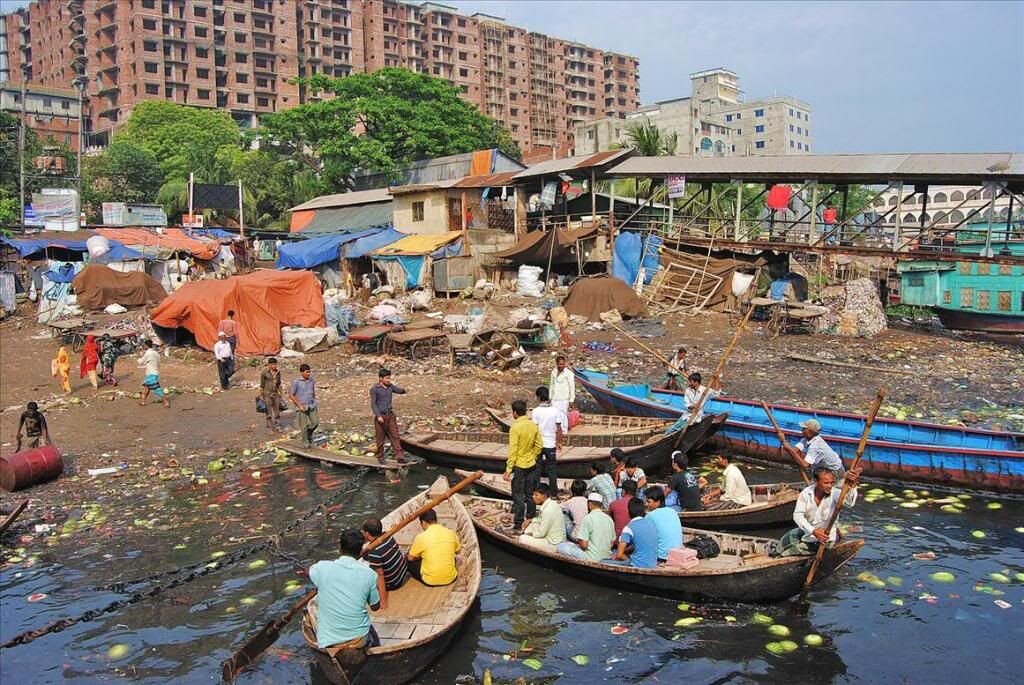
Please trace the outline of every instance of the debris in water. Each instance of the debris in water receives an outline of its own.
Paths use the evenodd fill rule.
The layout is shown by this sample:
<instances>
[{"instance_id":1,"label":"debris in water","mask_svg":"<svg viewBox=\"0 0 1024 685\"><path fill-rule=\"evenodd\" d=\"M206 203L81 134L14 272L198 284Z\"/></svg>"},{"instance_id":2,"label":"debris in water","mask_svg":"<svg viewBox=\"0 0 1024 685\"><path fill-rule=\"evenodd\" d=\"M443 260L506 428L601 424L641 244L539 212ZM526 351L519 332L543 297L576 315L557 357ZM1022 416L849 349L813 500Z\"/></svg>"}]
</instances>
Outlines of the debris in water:
<instances>
[{"instance_id":1,"label":"debris in water","mask_svg":"<svg viewBox=\"0 0 1024 685\"><path fill-rule=\"evenodd\" d=\"M534 658L530 658L523 661L522 664L534 670L539 670L543 666L542 662Z\"/></svg>"},{"instance_id":2,"label":"debris in water","mask_svg":"<svg viewBox=\"0 0 1024 685\"><path fill-rule=\"evenodd\" d=\"M930 551L926 551L928 552L917 553L913 555L913 558L917 560L934 560L936 557L935 553Z\"/></svg>"},{"instance_id":3,"label":"debris in water","mask_svg":"<svg viewBox=\"0 0 1024 685\"><path fill-rule=\"evenodd\" d=\"M31 603L39 602L47 597L47 593L35 593L28 596L27 601Z\"/></svg>"},{"instance_id":4,"label":"debris in water","mask_svg":"<svg viewBox=\"0 0 1024 685\"><path fill-rule=\"evenodd\" d=\"M991 502L987 504L987 508L991 510L996 510L1001 509L1003 505L1001 503L997 502Z\"/></svg>"},{"instance_id":5,"label":"debris in water","mask_svg":"<svg viewBox=\"0 0 1024 685\"><path fill-rule=\"evenodd\" d=\"M675 627L690 627L698 624L704 620L700 617L687 617L678 620L674 623Z\"/></svg>"},{"instance_id":6,"label":"debris in water","mask_svg":"<svg viewBox=\"0 0 1024 685\"><path fill-rule=\"evenodd\" d=\"M628 632L628 627L620 625L615 625L610 628L611 634L616 635L620 635L624 634Z\"/></svg>"},{"instance_id":7,"label":"debris in water","mask_svg":"<svg viewBox=\"0 0 1024 685\"><path fill-rule=\"evenodd\" d=\"M126 656L129 651L129 646L124 644L115 644L108 649L107 653L107 657L112 660L118 660Z\"/></svg>"},{"instance_id":8,"label":"debris in water","mask_svg":"<svg viewBox=\"0 0 1024 685\"><path fill-rule=\"evenodd\" d=\"M1011 579L1006 575L1002 573L997 572L993 572L989 574L989 578L995 582L1004 583L1010 583Z\"/></svg>"},{"instance_id":9,"label":"debris in water","mask_svg":"<svg viewBox=\"0 0 1024 685\"><path fill-rule=\"evenodd\" d=\"M768 627L768 632L777 637L787 637L791 634L789 628L783 625L779 624L774 624Z\"/></svg>"},{"instance_id":10,"label":"debris in water","mask_svg":"<svg viewBox=\"0 0 1024 685\"><path fill-rule=\"evenodd\" d=\"M933 581L943 583L950 583L955 582L955 577L952 573L943 571L931 573L930 577Z\"/></svg>"},{"instance_id":11,"label":"debris in water","mask_svg":"<svg viewBox=\"0 0 1024 685\"><path fill-rule=\"evenodd\" d=\"M987 537L985 533L986 532L984 532L980 530L975 530L971 532L972 537L973 537L977 539L983 539Z\"/></svg>"},{"instance_id":12,"label":"debris in water","mask_svg":"<svg viewBox=\"0 0 1024 685\"><path fill-rule=\"evenodd\" d=\"M1009 609L1012 605L1006 601L997 599L998 600L994 600L994 604L1002 609Z\"/></svg>"},{"instance_id":13,"label":"debris in water","mask_svg":"<svg viewBox=\"0 0 1024 685\"><path fill-rule=\"evenodd\" d=\"M807 645L813 647L818 647L823 645L824 639L820 635L814 634L808 634L803 638L803 642Z\"/></svg>"},{"instance_id":14,"label":"debris in water","mask_svg":"<svg viewBox=\"0 0 1024 685\"><path fill-rule=\"evenodd\" d=\"M752 617L752 621L757 624L764 625L771 625L775 622L771 617L761 613L755 613Z\"/></svg>"},{"instance_id":15,"label":"debris in water","mask_svg":"<svg viewBox=\"0 0 1024 685\"><path fill-rule=\"evenodd\" d=\"M780 655L792 652L798 649L800 647L796 643L790 640L784 640L776 642L771 642L766 645L766 649L772 653L778 655Z\"/></svg>"},{"instance_id":16,"label":"debris in water","mask_svg":"<svg viewBox=\"0 0 1024 685\"><path fill-rule=\"evenodd\" d=\"M571 658L573 662L580 666L585 666L589 664L589 657L586 655L579 654L572 657Z\"/></svg>"}]
</instances>

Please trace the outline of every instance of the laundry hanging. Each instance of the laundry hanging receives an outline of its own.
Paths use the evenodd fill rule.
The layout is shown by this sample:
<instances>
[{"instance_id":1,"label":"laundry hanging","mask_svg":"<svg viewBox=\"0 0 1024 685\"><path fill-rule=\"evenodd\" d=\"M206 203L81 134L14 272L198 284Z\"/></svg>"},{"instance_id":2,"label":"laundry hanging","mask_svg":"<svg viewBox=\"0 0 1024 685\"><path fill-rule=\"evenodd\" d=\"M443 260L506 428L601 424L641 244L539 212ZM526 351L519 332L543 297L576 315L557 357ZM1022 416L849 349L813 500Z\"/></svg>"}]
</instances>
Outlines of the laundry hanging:
<instances>
[{"instance_id":1,"label":"laundry hanging","mask_svg":"<svg viewBox=\"0 0 1024 685\"><path fill-rule=\"evenodd\" d=\"M772 187L769 191L766 201L766 205L769 209L776 210L782 210L787 209L792 195L792 190L790 186L780 184Z\"/></svg>"}]
</instances>

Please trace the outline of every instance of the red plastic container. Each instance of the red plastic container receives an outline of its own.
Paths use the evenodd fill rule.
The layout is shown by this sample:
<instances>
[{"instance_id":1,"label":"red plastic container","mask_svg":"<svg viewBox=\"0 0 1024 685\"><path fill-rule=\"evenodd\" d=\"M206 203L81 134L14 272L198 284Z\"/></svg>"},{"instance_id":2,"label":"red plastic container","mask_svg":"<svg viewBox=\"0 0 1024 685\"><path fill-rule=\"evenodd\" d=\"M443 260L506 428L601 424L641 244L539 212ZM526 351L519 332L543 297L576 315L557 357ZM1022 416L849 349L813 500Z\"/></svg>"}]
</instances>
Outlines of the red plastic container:
<instances>
[{"instance_id":1,"label":"red plastic container","mask_svg":"<svg viewBox=\"0 0 1024 685\"><path fill-rule=\"evenodd\" d=\"M6 456L0 457L0 488L9 492L22 489L57 478L63 472L64 468L62 457L58 449L52 444L37 448L23 451Z\"/></svg>"}]
</instances>

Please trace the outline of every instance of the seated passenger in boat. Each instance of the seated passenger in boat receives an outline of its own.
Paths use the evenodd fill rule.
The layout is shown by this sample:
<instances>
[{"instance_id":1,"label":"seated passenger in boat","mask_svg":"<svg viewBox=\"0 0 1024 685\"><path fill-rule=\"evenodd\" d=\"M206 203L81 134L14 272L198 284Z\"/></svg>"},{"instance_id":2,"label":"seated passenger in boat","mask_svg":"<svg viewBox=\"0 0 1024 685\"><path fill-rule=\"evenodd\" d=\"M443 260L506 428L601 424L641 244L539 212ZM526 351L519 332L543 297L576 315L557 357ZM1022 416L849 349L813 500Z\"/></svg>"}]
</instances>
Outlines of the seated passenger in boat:
<instances>
[{"instance_id":1,"label":"seated passenger in boat","mask_svg":"<svg viewBox=\"0 0 1024 685\"><path fill-rule=\"evenodd\" d=\"M319 647L324 648L340 645L352 649L367 648L380 645L380 640L371 623L367 607L376 610L380 609L380 597L377 586L377 573L358 559L363 547L363 536L359 530L347 529L339 536L340 557L335 560L324 560L313 564L309 570L309 577L318 590L317 642Z\"/></svg>"},{"instance_id":2,"label":"seated passenger in boat","mask_svg":"<svg viewBox=\"0 0 1024 685\"><path fill-rule=\"evenodd\" d=\"M625 463L627 459L624 451L620 448L616 447L611 450L610 454L612 462L612 470L610 475L616 488L621 488L621 477L625 470Z\"/></svg>"},{"instance_id":3,"label":"seated passenger in boat","mask_svg":"<svg viewBox=\"0 0 1024 685\"><path fill-rule=\"evenodd\" d=\"M715 459L716 465L723 469L722 478L722 487L712 487L702 498L703 510L725 510L741 508L752 504L752 495L741 470L736 464L731 464L727 455L719 454Z\"/></svg>"},{"instance_id":4,"label":"seated passenger in boat","mask_svg":"<svg viewBox=\"0 0 1024 685\"><path fill-rule=\"evenodd\" d=\"M605 472L605 464L597 462L590 464L590 471L591 477L587 482L588 493L595 492L602 495L604 507L608 507L616 498L616 489L613 481L610 475Z\"/></svg>"},{"instance_id":5,"label":"seated passenger in boat","mask_svg":"<svg viewBox=\"0 0 1024 685\"><path fill-rule=\"evenodd\" d=\"M545 483L539 483L534 487L533 500L537 508L537 517L528 523L523 533L518 539L521 544L542 549L549 552L555 552L557 545L566 540L566 531L563 512L558 503L552 498L549 486Z\"/></svg>"},{"instance_id":6,"label":"seated passenger in boat","mask_svg":"<svg viewBox=\"0 0 1024 685\"><path fill-rule=\"evenodd\" d=\"M796 503L793 518L797 527L784 535L778 544L777 556L789 556L815 554L820 544L826 543L830 546L834 545L838 537L838 521L827 535L825 531L829 519L841 494L841 487L836 487L835 477L831 469L821 465L813 471L814 482L801 491ZM860 471L859 467L846 473L845 480L851 487L843 501L843 507L853 507L856 502Z\"/></svg>"},{"instance_id":7,"label":"seated passenger in boat","mask_svg":"<svg viewBox=\"0 0 1024 685\"><path fill-rule=\"evenodd\" d=\"M619 482L620 487L625 481L632 481L636 483L639 490L643 490L647 485L647 478L645 472L637 464L636 459L631 457L627 461L622 475Z\"/></svg>"},{"instance_id":8,"label":"seated passenger in boat","mask_svg":"<svg viewBox=\"0 0 1024 685\"><path fill-rule=\"evenodd\" d=\"M845 475L845 468L840 457L827 443L820 435L821 429L820 422L815 419L809 419L799 424L802 430L802 439L795 447L791 447L788 442L784 443L783 447L797 463L801 468L813 470L820 466L824 466L832 470L837 481L842 480Z\"/></svg>"},{"instance_id":9,"label":"seated passenger in boat","mask_svg":"<svg viewBox=\"0 0 1024 685\"><path fill-rule=\"evenodd\" d=\"M572 541L565 541L556 545L556 551L561 554L575 558L590 561L599 561L607 557L610 548L615 538L614 524L610 516L603 511L603 499L599 493L591 493L587 498L588 512L581 523L576 535Z\"/></svg>"},{"instance_id":10,"label":"seated passenger in boat","mask_svg":"<svg viewBox=\"0 0 1024 685\"><path fill-rule=\"evenodd\" d=\"M631 517L628 512L628 502L635 497L637 493L636 483L632 481L628 481L623 484L621 496L613 502L608 511L614 521L616 538L620 535L622 531L629 522Z\"/></svg>"},{"instance_id":11,"label":"seated passenger in boat","mask_svg":"<svg viewBox=\"0 0 1024 685\"><path fill-rule=\"evenodd\" d=\"M653 523L645 518L646 507L643 501L639 497L634 497L628 501L628 512L631 518L619 536L617 549L610 558L603 560L604 563L641 568L655 568L657 564L658 536Z\"/></svg>"},{"instance_id":12,"label":"seated passenger in boat","mask_svg":"<svg viewBox=\"0 0 1024 685\"><path fill-rule=\"evenodd\" d=\"M701 500L701 489L697 476L688 470L688 459L684 453L677 450L672 454L672 466L673 474L669 479L665 487L666 505L676 511L700 511L704 509Z\"/></svg>"},{"instance_id":13,"label":"seated passenger in boat","mask_svg":"<svg viewBox=\"0 0 1024 685\"><path fill-rule=\"evenodd\" d=\"M645 519L649 520L655 527L657 534L657 561L662 562L667 560L669 550L683 546L682 526L678 513L665 505L665 495L663 489L659 486L650 486L645 491L646 508L647 512Z\"/></svg>"},{"instance_id":14,"label":"seated passenger in boat","mask_svg":"<svg viewBox=\"0 0 1024 685\"><path fill-rule=\"evenodd\" d=\"M377 588L380 595L380 601L381 609L387 609L389 591L398 590L410 577L407 560L392 536L378 546L363 555L363 559L377 574ZM364 542L368 544L383 534L382 522L375 518L367 518L362 525L362 531Z\"/></svg>"},{"instance_id":15,"label":"seated passenger in boat","mask_svg":"<svg viewBox=\"0 0 1024 685\"><path fill-rule=\"evenodd\" d=\"M571 540L575 538L583 519L588 514L587 495L587 486L585 481L576 478L570 486L571 497L560 505L565 516L566 537Z\"/></svg>"},{"instance_id":16,"label":"seated passenger in boat","mask_svg":"<svg viewBox=\"0 0 1024 685\"><path fill-rule=\"evenodd\" d=\"M413 577L428 586L444 586L453 583L457 577L456 556L460 549L460 542L457 534L437 522L437 513L433 510L428 510L418 517L423 531L415 537L408 554L408 570Z\"/></svg>"}]
</instances>

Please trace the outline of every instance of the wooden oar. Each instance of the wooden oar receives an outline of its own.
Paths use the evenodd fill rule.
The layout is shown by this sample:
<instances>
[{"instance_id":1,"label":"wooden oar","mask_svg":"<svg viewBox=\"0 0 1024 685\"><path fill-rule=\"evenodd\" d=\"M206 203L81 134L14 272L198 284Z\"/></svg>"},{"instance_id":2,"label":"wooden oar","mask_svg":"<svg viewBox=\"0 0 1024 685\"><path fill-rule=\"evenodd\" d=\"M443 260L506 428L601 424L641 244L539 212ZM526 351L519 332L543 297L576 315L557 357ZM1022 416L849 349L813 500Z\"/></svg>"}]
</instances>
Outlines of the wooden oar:
<instances>
[{"instance_id":1,"label":"wooden oar","mask_svg":"<svg viewBox=\"0 0 1024 685\"><path fill-rule=\"evenodd\" d=\"M315 588L304 596L281 617L265 625L263 629L251 638L231 657L222 663L222 675L225 682L231 682L243 670L250 665L270 646L276 641L284 627L317 595ZM431 510L474 482L483 475L483 471L476 471L440 495L432 499L406 517L365 546L362 553L364 555L384 542L409 524L415 521L424 513Z\"/></svg>"},{"instance_id":2,"label":"wooden oar","mask_svg":"<svg viewBox=\"0 0 1024 685\"><path fill-rule=\"evenodd\" d=\"M857 449L850 471L858 468L865 449L869 434L874 420L884 399L885 389L880 387L870 410ZM820 543L815 558L805 580L804 586L800 596L801 602L805 600L809 588L812 583L828 545ZM850 489L849 483L844 479L839 498L835 505L825 528L825 533L828 537L837 520L845 499Z\"/></svg>"},{"instance_id":3,"label":"wooden oar","mask_svg":"<svg viewBox=\"0 0 1024 685\"><path fill-rule=\"evenodd\" d=\"M0 534L6 531L13 523L29 504L30 499L25 499L18 504L4 520L0 524Z\"/></svg>"},{"instance_id":4,"label":"wooden oar","mask_svg":"<svg viewBox=\"0 0 1024 685\"><path fill-rule=\"evenodd\" d=\"M609 322L608 325L624 335L637 345L654 356L658 360L671 369L676 368L662 354L653 348L647 345L614 323Z\"/></svg>"},{"instance_id":5,"label":"wooden oar","mask_svg":"<svg viewBox=\"0 0 1024 685\"><path fill-rule=\"evenodd\" d=\"M695 405L692 410L684 431L694 423L695 419L700 413L708 397L709 393L715 385L720 385L720 376L724 368L726 363L737 343L744 328L746 323L753 312L755 308L751 306L738 325L733 337L720 359L708 384Z\"/></svg>"},{"instance_id":6,"label":"wooden oar","mask_svg":"<svg viewBox=\"0 0 1024 685\"><path fill-rule=\"evenodd\" d=\"M788 442L782 430L776 421L767 403L761 400L761 405L772 425L780 442L782 450L788 454ZM802 466L797 462L798 469L805 484L809 484L812 482Z\"/></svg>"}]
</instances>

